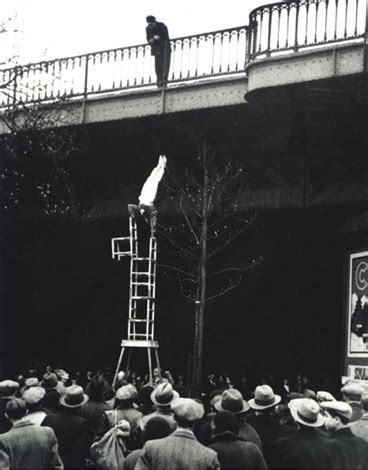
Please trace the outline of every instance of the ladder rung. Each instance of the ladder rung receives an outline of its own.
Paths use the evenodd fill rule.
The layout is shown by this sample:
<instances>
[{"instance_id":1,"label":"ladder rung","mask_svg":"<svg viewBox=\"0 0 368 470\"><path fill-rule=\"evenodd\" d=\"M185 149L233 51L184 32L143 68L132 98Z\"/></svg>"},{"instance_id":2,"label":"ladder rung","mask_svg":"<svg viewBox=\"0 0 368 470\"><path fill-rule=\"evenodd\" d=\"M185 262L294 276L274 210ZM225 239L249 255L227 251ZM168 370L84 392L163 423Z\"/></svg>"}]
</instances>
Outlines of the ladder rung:
<instances>
[{"instance_id":1,"label":"ladder rung","mask_svg":"<svg viewBox=\"0 0 368 470\"><path fill-rule=\"evenodd\" d=\"M155 298L151 296L132 296L132 300L151 300Z\"/></svg>"},{"instance_id":2,"label":"ladder rung","mask_svg":"<svg viewBox=\"0 0 368 470\"><path fill-rule=\"evenodd\" d=\"M137 275L141 275L154 276L154 273L146 272L142 272L132 271L132 274Z\"/></svg>"},{"instance_id":3,"label":"ladder rung","mask_svg":"<svg viewBox=\"0 0 368 470\"><path fill-rule=\"evenodd\" d=\"M151 323L153 322L153 320L145 319L139 319L129 318L129 322L142 323L142 322Z\"/></svg>"},{"instance_id":4,"label":"ladder rung","mask_svg":"<svg viewBox=\"0 0 368 470\"><path fill-rule=\"evenodd\" d=\"M135 261L157 261L153 258L145 257L133 257L135 258L131 258Z\"/></svg>"},{"instance_id":5,"label":"ladder rung","mask_svg":"<svg viewBox=\"0 0 368 470\"><path fill-rule=\"evenodd\" d=\"M151 282L142 282L132 281L132 285L137 286L153 286L153 283Z\"/></svg>"}]
</instances>

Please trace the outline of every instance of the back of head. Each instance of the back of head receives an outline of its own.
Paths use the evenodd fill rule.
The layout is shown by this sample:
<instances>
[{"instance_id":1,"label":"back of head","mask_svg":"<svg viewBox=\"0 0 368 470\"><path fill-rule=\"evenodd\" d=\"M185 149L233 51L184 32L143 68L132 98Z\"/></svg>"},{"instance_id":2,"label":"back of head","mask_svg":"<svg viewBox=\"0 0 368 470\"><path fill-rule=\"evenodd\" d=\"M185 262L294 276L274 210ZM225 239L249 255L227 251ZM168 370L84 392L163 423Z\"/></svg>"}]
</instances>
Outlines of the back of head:
<instances>
[{"instance_id":1,"label":"back of head","mask_svg":"<svg viewBox=\"0 0 368 470\"><path fill-rule=\"evenodd\" d=\"M59 407L60 393L56 390L52 390L48 392L44 395L43 402L44 407L49 409L51 410L55 410L59 409Z\"/></svg>"},{"instance_id":2,"label":"back of head","mask_svg":"<svg viewBox=\"0 0 368 470\"><path fill-rule=\"evenodd\" d=\"M139 391L137 397L137 402L141 405L151 405L153 404L150 397L155 388L148 384L142 387Z\"/></svg>"},{"instance_id":3,"label":"back of head","mask_svg":"<svg viewBox=\"0 0 368 470\"><path fill-rule=\"evenodd\" d=\"M104 389L104 381L102 377L100 376L96 376L92 378L92 380L87 384L86 388L86 392L89 396L92 399L97 400L101 400L102 398L103 393Z\"/></svg>"},{"instance_id":4,"label":"back of head","mask_svg":"<svg viewBox=\"0 0 368 470\"><path fill-rule=\"evenodd\" d=\"M13 398L7 402L5 409L5 411L8 417L12 420L18 420L22 418L26 415L27 409L26 402L22 399L17 398Z\"/></svg>"},{"instance_id":5,"label":"back of head","mask_svg":"<svg viewBox=\"0 0 368 470\"><path fill-rule=\"evenodd\" d=\"M235 415L228 411L219 411L214 418L215 432L218 433L228 432L232 432L236 434L239 432L239 422Z\"/></svg>"},{"instance_id":6,"label":"back of head","mask_svg":"<svg viewBox=\"0 0 368 470\"><path fill-rule=\"evenodd\" d=\"M364 392L361 396L361 404L364 411L368 412L368 392Z\"/></svg>"},{"instance_id":7,"label":"back of head","mask_svg":"<svg viewBox=\"0 0 368 470\"><path fill-rule=\"evenodd\" d=\"M155 16L151 15L148 15L146 18L146 22L149 23L154 23L156 20Z\"/></svg>"},{"instance_id":8,"label":"back of head","mask_svg":"<svg viewBox=\"0 0 368 470\"><path fill-rule=\"evenodd\" d=\"M161 417L158 416L150 418L145 427L143 437L145 441L163 438L169 435L172 431L170 423L165 419Z\"/></svg>"}]
</instances>

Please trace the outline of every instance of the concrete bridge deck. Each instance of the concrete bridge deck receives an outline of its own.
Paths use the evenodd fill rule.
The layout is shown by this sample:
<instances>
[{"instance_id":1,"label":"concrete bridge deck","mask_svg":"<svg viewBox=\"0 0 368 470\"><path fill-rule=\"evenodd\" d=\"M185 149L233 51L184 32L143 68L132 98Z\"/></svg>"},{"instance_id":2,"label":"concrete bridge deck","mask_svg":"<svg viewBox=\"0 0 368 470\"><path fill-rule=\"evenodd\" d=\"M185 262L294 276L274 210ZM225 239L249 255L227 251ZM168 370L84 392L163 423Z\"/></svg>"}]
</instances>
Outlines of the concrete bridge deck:
<instances>
[{"instance_id":1,"label":"concrete bridge deck","mask_svg":"<svg viewBox=\"0 0 368 470\"><path fill-rule=\"evenodd\" d=\"M302 0L281 2L262 6L251 12L248 25L172 39L172 56L168 87L156 88L150 46L143 44L31 64L0 70L0 104L2 112L19 107L42 103L47 105L60 104L59 124L75 124L100 122L242 104L246 98L265 89L305 82L361 74L367 72L367 0L338 0L331 2L324 0ZM7 126L2 122L0 133L6 132Z\"/></svg>"}]
</instances>

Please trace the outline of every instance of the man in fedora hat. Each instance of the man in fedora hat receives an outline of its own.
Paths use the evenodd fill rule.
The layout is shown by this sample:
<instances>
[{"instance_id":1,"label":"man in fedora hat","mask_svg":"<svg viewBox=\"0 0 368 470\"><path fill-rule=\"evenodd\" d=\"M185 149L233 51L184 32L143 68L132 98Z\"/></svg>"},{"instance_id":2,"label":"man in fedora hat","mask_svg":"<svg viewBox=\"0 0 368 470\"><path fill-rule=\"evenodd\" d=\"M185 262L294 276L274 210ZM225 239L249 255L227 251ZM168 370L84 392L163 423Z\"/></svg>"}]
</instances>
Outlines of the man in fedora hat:
<instances>
[{"instance_id":1,"label":"man in fedora hat","mask_svg":"<svg viewBox=\"0 0 368 470\"><path fill-rule=\"evenodd\" d=\"M263 448L263 452L269 468L276 468L277 464L277 457L276 444L277 440L290 434L290 430L280 424L278 420L274 418L275 408L281 401L281 396L274 393L272 388L268 385L264 384L256 387L254 394L254 398L249 400L249 405L254 412L254 414L250 416L248 420L261 438Z\"/></svg>"},{"instance_id":2,"label":"man in fedora hat","mask_svg":"<svg viewBox=\"0 0 368 470\"><path fill-rule=\"evenodd\" d=\"M326 411L325 426L326 430L330 433L331 441L336 444L338 451L337 453L339 457L341 468L352 469L359 469L363 470L368 468L368 443L362 439L354 435L349 425L351 419L353 414L351 406L345 402L337 401L327 401L321 403L321 407Z\"/></svg>"},{"instance_id":3,"label":"man in fedora hat","mask_svg":"<svg viewBox=\"0 0 368 470\"><path fill-rule=\"evenodd\" d=\"M335 452L335 447L328 437L321 429L324 424L324 418L320 412L320 407L316 401L308 398L301 398L290 401L289 406L290 412L298 427L298 431L287 437L280 438L277 442L277 447L279 459L279 468L328 469L335 468L336 460L334 456Z\"/></svg>"},{"instance_id":4,"label":"man in fedora hat","mask_svg":"<svg viewBox=\"0 0 368 470\"><path fill-rule=\"evenodd\" d=\"M250 408L248 402L244 400L242 394L236 389L228 389L223 391L221 399L214 404L214 408L218 411L230 411L235 415L239 423L239 435L248 441L252 442L258 446L262 451L262 442L258 434L252 426L246 422L246 414Z\"/></svg>"},{"instance_id":5,"label":"man in fedora hat","mask_svg":"<svg viewBox=\"0 0 368 470\"><path fill-rule=\"evenodd\" d=\"M26 418L27 408L24 400L17 398L13 398L8 401L5 410L7 416L13 425L12 429L6 433L0 436L0 467L2 470L35 468L40 469L62 469L63 465L58 452L58 444L53 430L47 427L41 427L36 425Z\"/></svg>"},{"instance_id":6,"label":"man in fedora hat","mask_svg":"<svg viewBox=\"0 0 368 470\"><path fill-rule=\"evenodd\" d=\"M80 416L81 407L88 401L88 397L84 392L82 387L77 385L73 385L65 388L65 393L59 398L60 406L60 410L56 413L47 415L43 421L41 426L50 426L54 431L59 443L59 452L65 468L84 468L86 459L89 455L89 449L91 444L92 438L90 430L87 421Z\"/></svg>"},{"instance_id":7,"label":"man in fedora hat","mask_svg":"<svg viewBox=\"0 0 368 470\"><path fill-rule=\"evenodd\" d=\"M219 469L220 467L215 451L204 446L198 442L193 432L194 424L204 416L204 408L202 404L190 398L178 398L171 403L171 408L174 414L177 424L177 428L170 436L160 439L146 442L143 448L143 454L138 460L134 470L153 469L173 469L204 470Z\"/></svg>"},{"instance_id":8,"label":"man in fedora hat","mask_svg":"<svg viewBox=\"0 0 368 470\"><path fill-rule=\"evenodd\" d=\"M103 412L110 410L111 408L103 399L104 383L104 379L99 375L95 375L85 389L89 397L89 401L81 408L81 416L86 419L93 434L97 431Z\"/></svg>"},{"instance_id":9,"label":"man in fedora hat","mask_svg":"<svg viewBox=\"0 0 368 470\"><path fill-rule=\"evenodd\" d=\"M147 415L141 418L139 425L142 431L143 431L148 421L152 418L158 416L163 418L167 420L171 427L172 431L176 429L176 422L172 411L170 406L174 400L175 400L180 396L173 388L171 384L168 382L159 384L152 392L150 397L156 409L154 412Z\"/></svg>"},{"instance_id":10,"label":"man in fedora hat","mask_svg":"<svg viewBox=\"0 0 368 470\"><path fill-rule=\"evenodd\" d=\"M344 401L348 403L351 406L353 414L350 422L354 422L359 420L362 418L363 412L361 405L361 396L365 389L360 385L356 383L347 383L342 387L341 392L343 396Z\"/></svg>"}]
</instances>

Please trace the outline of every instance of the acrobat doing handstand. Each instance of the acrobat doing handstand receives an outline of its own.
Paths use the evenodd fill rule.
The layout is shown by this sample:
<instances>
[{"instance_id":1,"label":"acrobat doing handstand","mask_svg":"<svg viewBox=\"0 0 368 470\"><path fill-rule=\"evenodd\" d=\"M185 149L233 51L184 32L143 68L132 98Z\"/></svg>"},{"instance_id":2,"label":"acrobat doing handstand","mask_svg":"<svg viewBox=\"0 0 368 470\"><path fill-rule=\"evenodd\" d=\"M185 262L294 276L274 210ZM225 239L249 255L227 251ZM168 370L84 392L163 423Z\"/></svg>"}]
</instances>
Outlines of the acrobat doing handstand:
<instances>
[{"instance_id":1,"label":"acrobat doing handstand","mask_svg":"<svg viewBox=\"0 0 368 470\"><path fill-rule=\"evenodd\" d=\"M140 196L138 197L139 205L129 204L128 207L129 214L133 217L137 217L138 214L142 215L147 223L150 223L151 227L151 233L154 234L156 229L157 210L154 206L154 202L157 194L158 186L164 174L167 160L165 155L160 155L157 166L153 169L150 175L147 179L142 188Z\"/></svg>"}]
</instances>

